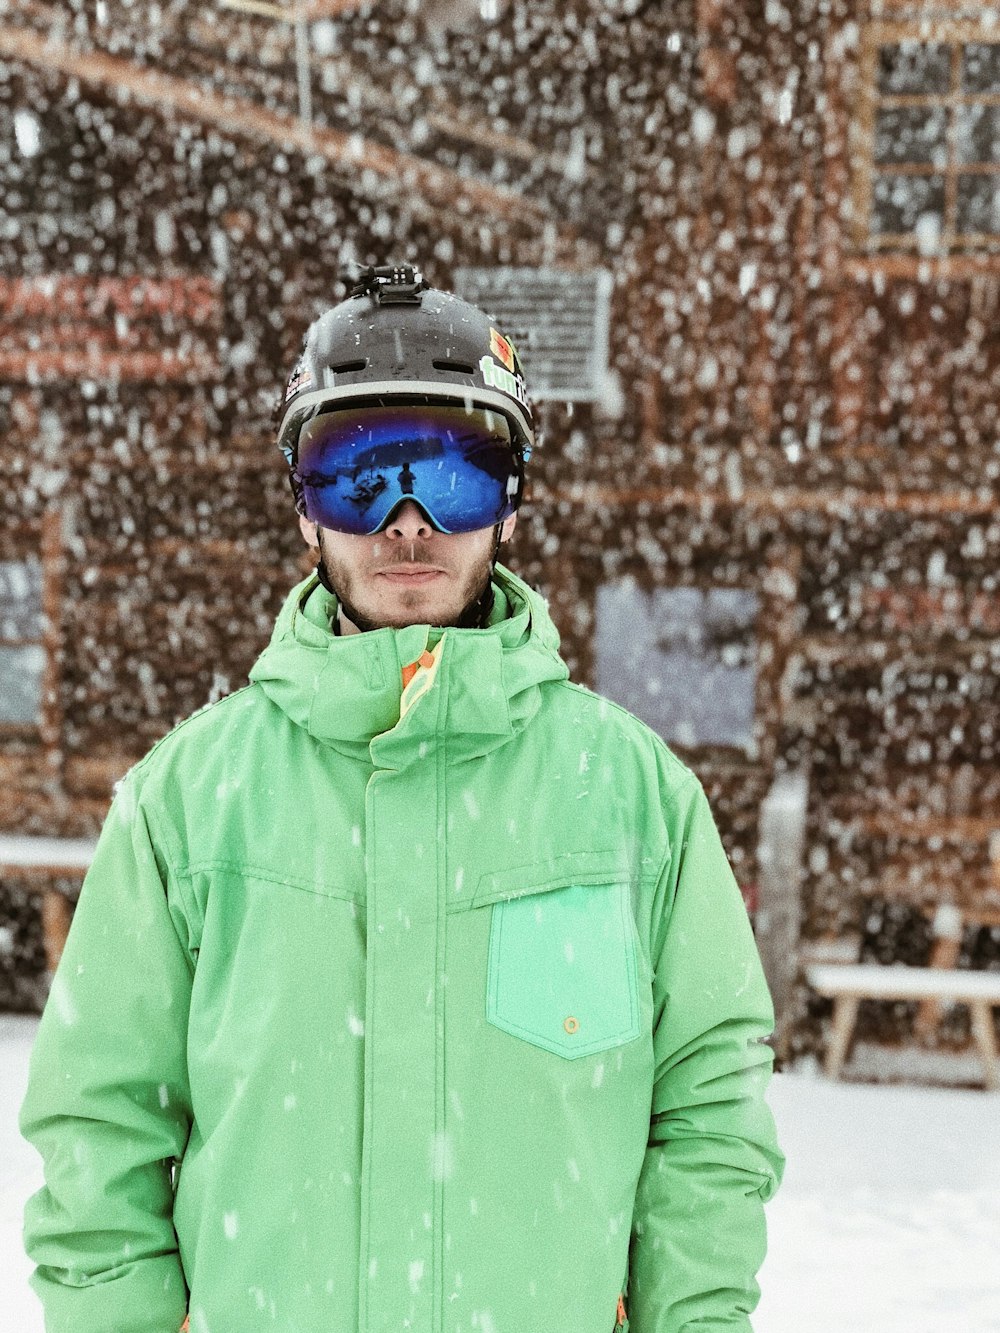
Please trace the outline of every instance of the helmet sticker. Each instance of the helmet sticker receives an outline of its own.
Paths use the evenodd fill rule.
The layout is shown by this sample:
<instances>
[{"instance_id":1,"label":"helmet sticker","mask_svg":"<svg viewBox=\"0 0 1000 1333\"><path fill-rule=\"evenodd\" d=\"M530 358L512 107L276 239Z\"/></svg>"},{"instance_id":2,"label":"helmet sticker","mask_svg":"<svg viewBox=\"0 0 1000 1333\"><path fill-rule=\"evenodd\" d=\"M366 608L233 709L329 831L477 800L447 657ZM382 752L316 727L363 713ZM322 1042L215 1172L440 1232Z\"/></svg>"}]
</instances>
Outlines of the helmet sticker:
<instances>
[{"instance_id":1,"label":"helmet sticker","mask_svg":"<svg viewBox=\"0 0 1000 1333\"><path fill-rule=\"evenodd\" d=\"M512 343L494 328L490 328L490 345L491 351L511 373L515 371L515 351Z\"/></svg>"},{"instance_id":2,"label":"helmet sticker","mask_svg":"<svg viewBox=\"0 0 1000 1333\"><path fill-rule=\"evenodd\" d=\"M285 399L286 403L298 393L312 386L313 382L313 375L301 358L293 370L285 391Z\"/></svg>"},{"instance_id":3,"label":"helmet sticker","mask_svg":"<svg viewBox=\"0 0 1000 1333\"><path fill-rule=\"evenodd\" d=\"M487 387L495 388L513 397L525 407L530 407L524 378L519 374L513 374L504 367L497 364L491 356L483 355L479 362L479 367Z\"/></svg>"}]
</instances>

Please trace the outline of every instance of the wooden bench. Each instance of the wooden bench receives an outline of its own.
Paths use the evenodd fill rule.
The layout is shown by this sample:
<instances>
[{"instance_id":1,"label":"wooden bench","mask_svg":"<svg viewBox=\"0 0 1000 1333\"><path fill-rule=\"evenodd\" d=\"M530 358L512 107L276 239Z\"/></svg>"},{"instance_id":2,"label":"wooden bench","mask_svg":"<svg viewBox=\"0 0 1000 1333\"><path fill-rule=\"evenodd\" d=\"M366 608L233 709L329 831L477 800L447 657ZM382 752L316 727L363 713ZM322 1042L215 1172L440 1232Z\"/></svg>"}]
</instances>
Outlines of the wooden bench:
<instances>
[{"instance_id":1,"label":"wooden bench","mask_svg":"<svg viewBox=\"0 0 1000 1333\"><path fill-rule=\"evenodd\" d=\"M0 877L5 871L20 877L48 879L63 876L82 877L90 865L96 845L96 839L0 834ZM42 890L42 926L49 979L54 972L64 947L72 914L70 904L64 893L45 884Z\"/></svg>"},{"instance_id":2,"label":"wooden bench","mask_svg":"<svg viewBox=\"0 0 1000 1333\"><path fill-rule=\"evenodd\" d=\"M838 1078L848 1051L860 1001L864 999L930 1001L959 1003L969 1006L973 1039L982 1059L985 1085L992 1090L1000 1090L1000 1065L993 1028L991 1008L1000 1004L1000 973L935 967L927 968L872 964L813 964L806 967L806 977L813 990L834 1000L832 1032L825 1059L825 1070L830 1078Z\"/></svg>"}]
</instances>

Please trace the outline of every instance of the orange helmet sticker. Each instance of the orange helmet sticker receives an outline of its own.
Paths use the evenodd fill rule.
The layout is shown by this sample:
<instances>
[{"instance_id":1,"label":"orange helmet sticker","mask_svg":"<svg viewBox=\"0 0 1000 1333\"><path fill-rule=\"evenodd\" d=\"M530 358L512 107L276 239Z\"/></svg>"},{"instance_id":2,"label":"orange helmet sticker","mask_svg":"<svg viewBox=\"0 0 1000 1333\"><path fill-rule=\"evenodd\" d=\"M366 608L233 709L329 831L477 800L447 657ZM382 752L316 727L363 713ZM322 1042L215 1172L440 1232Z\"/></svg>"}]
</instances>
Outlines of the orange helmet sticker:
<instances>
[{"instance_id":1,"label":"orange helmet sticker","mask_svg":"<svg viewBox=\"0 0 1000 1333\"><path fill-rule=\"evenodd\" d=\"M491 351L509 371L513 372L515 368L515 356L513 344L495 329L491 327L490 332L490 343Z\"/></svg>"}]
</instances>

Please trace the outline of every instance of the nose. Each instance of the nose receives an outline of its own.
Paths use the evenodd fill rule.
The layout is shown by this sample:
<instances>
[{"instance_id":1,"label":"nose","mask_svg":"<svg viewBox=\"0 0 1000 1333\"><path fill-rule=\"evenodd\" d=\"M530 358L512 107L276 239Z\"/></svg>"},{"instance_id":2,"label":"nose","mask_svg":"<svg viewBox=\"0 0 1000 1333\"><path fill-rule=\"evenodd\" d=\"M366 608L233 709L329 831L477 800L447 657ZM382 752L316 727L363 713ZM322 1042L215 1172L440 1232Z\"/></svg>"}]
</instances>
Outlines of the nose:
<instances>
[{"instance_id":1,"label":"nose","mask_svg":"<svg viewBox=\"0 0 1000 1333\"><path fill-rule=\"evenodd\" d=\"M398 508L384 530L389 539L413 540L429 538L435 530L423 510L413 500L406 500Z\"/></svg>"}]
</instances>

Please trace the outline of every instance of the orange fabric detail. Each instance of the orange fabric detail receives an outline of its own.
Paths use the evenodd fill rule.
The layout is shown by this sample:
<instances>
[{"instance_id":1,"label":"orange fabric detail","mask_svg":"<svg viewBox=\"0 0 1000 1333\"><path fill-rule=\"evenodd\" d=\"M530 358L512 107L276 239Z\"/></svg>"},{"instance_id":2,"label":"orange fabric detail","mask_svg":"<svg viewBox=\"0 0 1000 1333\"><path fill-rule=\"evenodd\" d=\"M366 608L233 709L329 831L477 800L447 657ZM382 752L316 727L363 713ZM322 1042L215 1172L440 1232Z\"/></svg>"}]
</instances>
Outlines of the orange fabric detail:
<instances>
[{"instance_id":1,"label":"orange fabric detail","mask_svg":"<svg viewBox=\"0 0 1000 1333\"><path fill-rule=\"evenodd\" d=\"M189 1318L190 1317L186 1316L183 1323L180 1328L179 1333L188 1333L190 1327Z\"/></svg>"},{"instance_id":2,"label":"orange fabric detail","mask_svg":"<svg viewBox=\"0 0 1000 1333\"><path fill-rule=\"evenodd\" d=\"M408 686L417 673L419 667L429 668L434 665L434 659L430 651L424 650L416 661L402 668L402 684L404 689Z\"/></svg>"},{"instance_id":3,"label":"orange fabric detail","mask_svg":"<svg viewBox=\"0 0 1000 1333\"><path fill-rule=\"evenodd\" d=\"M627 1318L623 1296L621 1293L618 1298L617 1317L618 1324L623 1326L626 1322Z\"/></svg>"}]
</instances>

